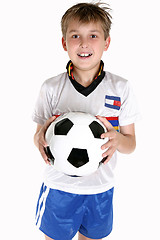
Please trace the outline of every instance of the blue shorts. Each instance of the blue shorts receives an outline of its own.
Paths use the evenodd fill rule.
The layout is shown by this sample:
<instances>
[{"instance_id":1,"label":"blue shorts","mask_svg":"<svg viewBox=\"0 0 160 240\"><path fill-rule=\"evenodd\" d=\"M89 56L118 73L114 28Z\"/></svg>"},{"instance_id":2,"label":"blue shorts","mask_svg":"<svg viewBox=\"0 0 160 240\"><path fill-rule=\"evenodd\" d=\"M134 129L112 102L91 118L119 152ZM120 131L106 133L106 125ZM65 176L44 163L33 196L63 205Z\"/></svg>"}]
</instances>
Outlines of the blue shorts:
<instances>
[{"instance_id":1,"label":"blue shorts","mask_svg":"<svg viewBox=\"0 0 160 240\"><path fill-rule=\"evenodd\" d=\"M113 193L113 188L103 193L90 195L82 195L69 193L53 189L48 188L43 184L41 188L40 194L37 205L36 214L36 224L43 233L53 239L58 240L71 240L75 236L78 231L83 235L89 238L98 239L103 238L110 234L112 230L113 220L113 209L112 205Z\"/></svg>"}]
</instances>

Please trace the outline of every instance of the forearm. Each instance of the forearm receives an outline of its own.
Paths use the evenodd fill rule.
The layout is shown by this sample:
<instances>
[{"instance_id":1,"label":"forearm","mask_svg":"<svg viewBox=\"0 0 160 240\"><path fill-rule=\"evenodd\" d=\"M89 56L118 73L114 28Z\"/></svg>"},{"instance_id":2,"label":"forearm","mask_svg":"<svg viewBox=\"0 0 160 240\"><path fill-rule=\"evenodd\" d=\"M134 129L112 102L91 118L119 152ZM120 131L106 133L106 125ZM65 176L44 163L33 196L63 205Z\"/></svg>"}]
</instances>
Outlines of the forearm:
<instances>
[{"instance_id":1,"label":"forearm","mask_svg":"<svg viewBox=\"0 0 160 240\"><path fill-rule=\"evenodd\" d=\"M115 151L117 150L122 153L128 154L134 151L134 150L136 146L135 133L134 124L132 124L125 126L120 126L120 132L117 132L114 128L104 117L99 117L98 115L98 119L103 123L107 130L106 132L101 135L101 138L105 139L106 138L109 140L104 144L101 146L102 150L108 149L102 154L103 159L104 158L106 158L105 164L111 159Z\"/></svg>"},{"instance_id":2,"label":"forearm","mask_svg":"<svg viewBox=\"0 0 160 240\"><path fill-rule=\"evenodd\" d=\"M36 134L35 132L34 137L34 143L37 148L39 148L39 134L40 130L43 126L39 124L37 124Z\"/></svg>"},{"instance_id":3,"label":"forearm","mask_svg":"<svg viewBox=\"0 0 160 240\"><path fill-rule=\"evenodd\" d=\"M39 150L44 160L47 164L50 164L50 161L49 161L45 151L46 146L47 148L47 143L45 139L45 133L47 129L52 122L53 121L54 121L56 117L54 116L50 118L44 123L46 124L42 125L38 124L37 127L36 134L35 132L34 138L34 142L36 146Z\"/></svg>"},{"instance_id":4,"label":"forearm","mask_svg":"<svg viewBox=\"0 0 160 240\"><path fill-rule=\"evenodd\" d=\"M135 136L128 134L125 135L121 133L118 133L119 143L117 147L117 150L122 153L127 154L132 153L135 149L136 145L136 141Z\"/></svg>"}]
</instances>

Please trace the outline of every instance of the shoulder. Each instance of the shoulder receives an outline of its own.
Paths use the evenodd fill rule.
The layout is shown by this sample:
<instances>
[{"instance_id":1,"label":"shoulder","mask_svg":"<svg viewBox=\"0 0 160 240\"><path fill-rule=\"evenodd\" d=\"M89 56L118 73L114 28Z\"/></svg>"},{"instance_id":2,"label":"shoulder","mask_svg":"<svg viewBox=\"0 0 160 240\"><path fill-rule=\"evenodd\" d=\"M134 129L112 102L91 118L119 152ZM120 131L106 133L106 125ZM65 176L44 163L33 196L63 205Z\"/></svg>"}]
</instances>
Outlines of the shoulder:
<instances>
[{"instance_id":1,"label":"shoulder","mask_svg":"<svg viewBox=\"0 0 160 240\"><path fill-rule=\"evenodd\" d=\"M105 74L104 82L106 85L107 89L109 89L118 95L123 96L128 90L129 92L130 86L130 84L128 80L122 77L112 73L106 71Z\"/></svg>"},{"instance_id":2,"label":"shoulder","mask_svg":"<svg viewBox=\"0 0 160 240\"><path fill-rule=\"evenodd\" d=\"M50 78L44 81L41 87L41 94L47 95L51 97L53 97L53 95L57 95L59 91L62 91L60 90L64 87L67 77L67 73L65 72L63 73L62 73L56 76Z\"/></svg>"},{"instance_id":3,"label":"shoulder","mask_svg":"<svg viewBox=\"0 0 160 240\"><path fill-rule=\"evenodd\" d=\"M128 84L128 80L126 80L126 79L122 77L117 75L110 72L105 71L105 80L109 83L116 86L121 87L119 86L124 86Z\"/></svg>"},{"instance_id":4,"label":"shoulder","mask_svg":"<svg viewBox=\"0 0 160 240\"><path fill-rule=\"evenodd\" d=\"M43 85L42 86L42 87L50 89L51 88L55 88L56 86L64 83L67 77L67 73L65 72L63 73L62 73L56 76L50 78L44 81Z\"/></svg>"}]
</instances>

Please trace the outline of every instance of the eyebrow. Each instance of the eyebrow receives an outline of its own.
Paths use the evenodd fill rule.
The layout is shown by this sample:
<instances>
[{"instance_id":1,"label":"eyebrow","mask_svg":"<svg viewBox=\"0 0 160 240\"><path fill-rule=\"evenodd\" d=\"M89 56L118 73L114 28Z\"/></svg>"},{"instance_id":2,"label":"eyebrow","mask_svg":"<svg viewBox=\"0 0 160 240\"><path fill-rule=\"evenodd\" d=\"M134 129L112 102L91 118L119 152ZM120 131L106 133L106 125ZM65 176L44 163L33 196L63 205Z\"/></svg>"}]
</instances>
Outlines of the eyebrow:
<instances>
[{"instance_id":1,"label":"eyebrow","mask_svg":"<svg viewBox=\"0 0 160 240\"><path fill-rule=\"evenodd\" d=\"M92 30L89 32L98 32L99 33L101 31L97 30Z\"/></svg>"},{"instance_id":2,"label":"eyebrow","mask_svg":"<svg viewBox=\"0 0 160 240\"><path fill-rule=\"evenodd\" d=\"M69 33L73 33L78 31L77 30L70 30Z\"/></svg>"},{"instance_id":3,"label":"eyebrow","mask_svg":"<svg viewBox=\"0 0 160 240\"><path fill-rule=\"evenodd\" d=\"M94 33L92 32L97 33L95 32L99 33L101 31L97 30L91 30L88 32ZM76 30L70 30L69 33L73 33L77 32L78 33L80 31Z\"/></svg>"}]
</instances>

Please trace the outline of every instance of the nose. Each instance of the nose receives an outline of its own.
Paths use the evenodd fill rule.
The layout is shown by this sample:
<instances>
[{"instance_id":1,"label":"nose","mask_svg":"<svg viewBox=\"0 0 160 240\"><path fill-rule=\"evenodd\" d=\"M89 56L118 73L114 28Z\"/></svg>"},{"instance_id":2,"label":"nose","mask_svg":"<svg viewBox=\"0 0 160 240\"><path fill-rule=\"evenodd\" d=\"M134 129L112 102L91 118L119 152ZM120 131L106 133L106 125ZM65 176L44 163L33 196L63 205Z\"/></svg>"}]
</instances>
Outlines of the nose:
<instances>
[{"instance_id":1,"label":"nose","mask_svg":"<svg viewBox=\"0 0 160 240\"><path fill-rule=\"evenodd\" d=\"M87 38L82 38L81 41L80 46L83 48L87 48L88 46L88 42Z\"/></svg>"}]
</instances>

